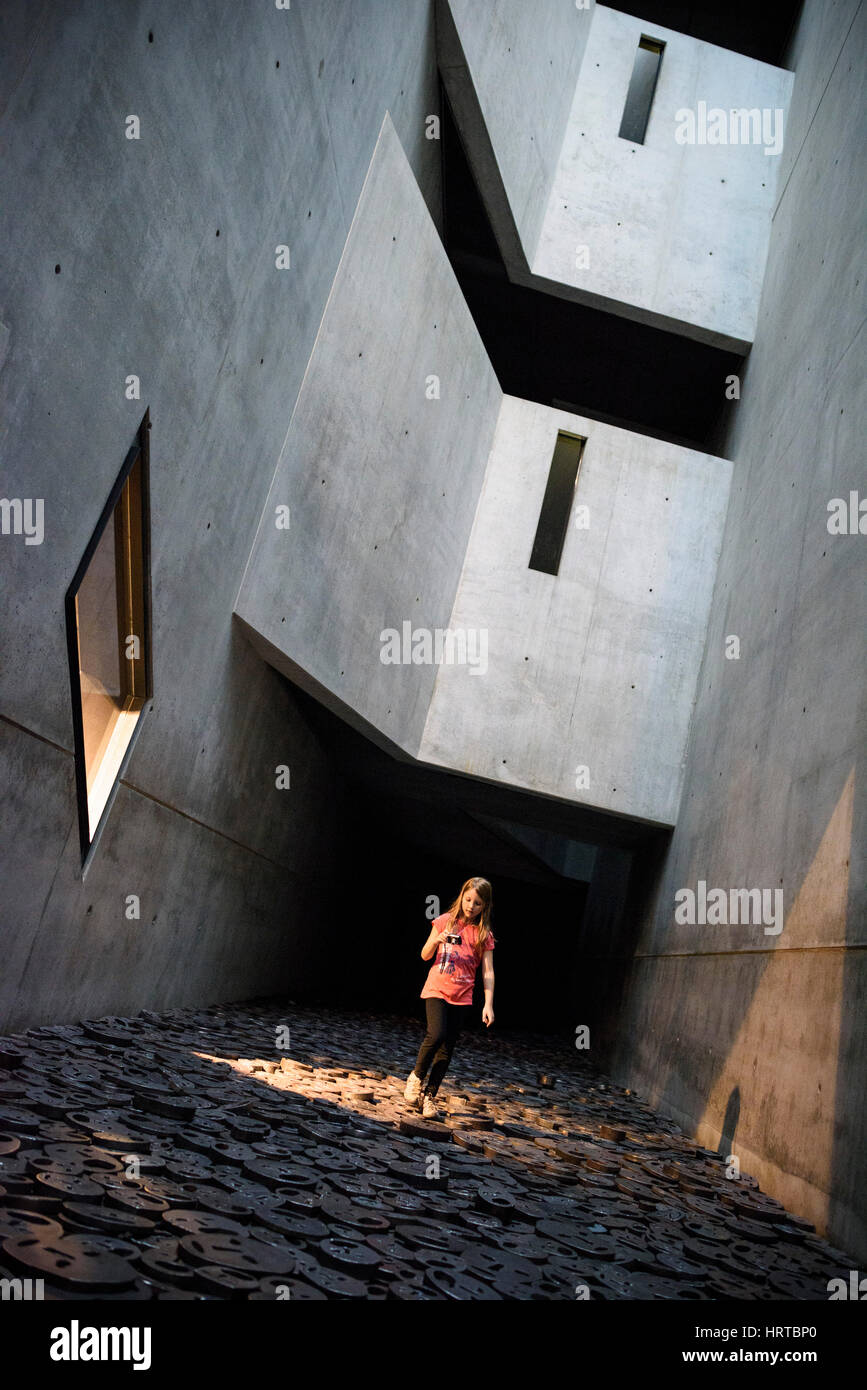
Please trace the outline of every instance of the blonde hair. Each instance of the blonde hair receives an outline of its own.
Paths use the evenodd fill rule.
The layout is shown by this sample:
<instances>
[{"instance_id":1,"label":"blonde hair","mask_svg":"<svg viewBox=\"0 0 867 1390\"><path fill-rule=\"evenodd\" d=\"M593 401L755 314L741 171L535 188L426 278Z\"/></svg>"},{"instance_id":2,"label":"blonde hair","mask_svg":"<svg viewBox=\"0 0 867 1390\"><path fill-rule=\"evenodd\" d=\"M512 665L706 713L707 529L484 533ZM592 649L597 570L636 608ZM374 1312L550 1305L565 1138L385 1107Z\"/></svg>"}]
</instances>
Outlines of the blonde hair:
<instances>
[{"instance_id":1,"label":"blonde hair","mask_svg":"<svg viewBox=\"0 0 867 1390\"><path fill-rule=\"evenodd\" d=\"M480 961L484 953L491 930L492 890L490 882L482 877L475 876L466 880L456 898L447 910L449 915L449 931L454 932L458 917L461 913L463 896L470 889L474 889L481 899L483 904L481 912L473 924L476 928L477 938L475 949Z\"/></svg>"}]
</instances>

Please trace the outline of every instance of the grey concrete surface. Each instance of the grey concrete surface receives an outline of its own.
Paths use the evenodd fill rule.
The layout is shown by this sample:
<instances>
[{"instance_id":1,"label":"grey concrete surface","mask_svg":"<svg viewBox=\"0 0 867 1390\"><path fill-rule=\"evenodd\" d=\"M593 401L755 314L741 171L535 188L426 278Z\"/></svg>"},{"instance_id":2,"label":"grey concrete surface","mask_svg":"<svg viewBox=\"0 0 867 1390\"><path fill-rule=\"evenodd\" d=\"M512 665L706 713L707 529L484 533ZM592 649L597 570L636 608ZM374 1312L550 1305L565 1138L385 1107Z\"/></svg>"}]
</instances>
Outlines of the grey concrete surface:
<instances>
[{"instance_id":1,"label":"grey concrete surface","mask_svg":"<svg viewBox=\"0 0 867 1390\"><path fill-rule=\"evenodd\" d=\"M235 609L254 645L276 666L365 731L374 730L396 750L417 754L437 672L435 664L383 664L381 633L408 623L432 632L448 627L501 397L500 388L392 124L386 117L261 520ZM279 506L289 506L289 530L276 526Z\"/></svg>"},{"instance_id":2,"label":"grey concrete surface","mask_svg":"<svg viewBox=\"0 0 867 1390\"><path fill-rule=\"evenodd\" d=\"M840 60L849 33L861 7L861 0L812 0L808 22L800 22L792 36L786 60L788 67L796 72L797 100L792 102L787 123L787 135L778 182L777 201L781 201L790 175L804 143L810 122L818 107L825 89Z\"/></svg>"},{"instance_id":3,"label":"grey concrete surface","mask_svg":"<svg viewBox=\"0 0 867 1390\"><path fill-rule=\"evenodd\" d=\"M79 1016L169 993L167 977L181 967L187 1002L224 998L233 978L243 990L268 953L275 924L294 938L293 874L313 882L329 863L327 776L321 755L286 686L232 627L232 607L382 120L388 108L433 218L440 217L440 146L425 138L425 117L438 111L433 14L428 0L240 6L226 2L30 4L11 0L0 11L0 125L6 193L0 205L0 321L10 330L0 380L0 493L45 500L45 539L41 547L0 536L4 600L0 610L0 716L15 747L15 795L3 798L1 855L15 870L16 894L3 893L0 918L7 963L0 988L0 1026L42 1023L56 1016L59 986L46 981L52 960L73 960L63 995L64 1017ZM111 815L109 836L82 887L74 876L69 838L75 815L63 597L147 405L152 413L151 456L155 695ZM148 947L132 952L114 981L109 956L88 949L87 884L135 878L150 864ZM255 912L241 913L235 856L245 856L251 883L266 860L283 869ZM181 906L199 948L180 954L168 920ZM277 764L291 766L291 791L275 790ZM291 952L269 978L274 986L291 978ZM125 399L125 378L140 376L141 399ZM276 269L276 245L290 246L290 269ZM140 117L140 139L124 136L129 114ZM195 861L197 878L187 889L179 866ZM164 852L177 835L178 868ZM38 794L46 783L55 789L44 806Z\"/></svg>"},{"instance_id":4,"label":"grey concrete surface","mask_svg":"<svg viewBox=\"0 0 867 1390\"><path fill-rule=\"evenodd\" d=\"M310 983L305 939L317 918L315 904L336 868L334 823L328 807L334 784L323 771L315 798L308 790L302 814L280 808L274 791L272 815L301 823L292 858L276 843L282 862L239 843L122 783L94 860L83 882L80 872L71 761L64 750L43 744L39 766L35 768L31 735L0 720L0 756L7 823L3 860L3 970L0 976L0 1011L5 1031L120 1013L151 1006L180 1007L209 999L246 998L273 992L277 980L290 980L299 988Z\"/></svg>"},{"instance_id":5,"label":"grey concrete surface","mask_svg":"<svg viewBox=\"0 0 867 1390\"><path fill-rule=\"evenodd\" d=\"M672 825L676 819L686 743L731 475L728 461L502 395L390 121L386 118L273 481L235 608L247 636L264 658L384 748L435 766L659 825ZM557 577L528 569L528 560L559 428L587 437L571 524ZM475 661L382 664L382 632L448 631L480 639ZM441 398L426 399L426 381L436 372ZM311 593L309 575L328 574L329 582ZM290 528L277 525L281 507L289 507ZM578 765L589 767L589 785L575 776ZM575 518L586 508L586 530Z\"/></svg>"},{"instance_id":6,"label":"grey concrete surface","mask_svg":"<svg viewBox=\"0 0 867 1390\"><path fill-rule=\"evenodd\" d=\"M475 819L485 824L512 843L528 849L539 859L564 877L588 883L592 880L598 851L596 846L571 839L533 827L519 824L498 818L476 814Z\"/></svg>"},{"instance_id":7,"label":"grey concrete surface","mask_svg":"<svg viewBox=\"0 0 867 1390\"><path fill-rule=\"evenodd\" d=\"M526 272L537 246L596 2L579 9L571 0L458 0L437 0L437 47L439 67L470 161L508 267L515 275Z\"/></svg>"},{"instance_id":8,"label":"grey concrete surface","mask_svg":"<svg viewBox=\"0 0 867 1390\"><path fill-rule=\"evenodd\" d=\"M865 926L867 919L865 804L865 539L858 534L828 534L828 500L867 490L864 456L865 178L858 112L864 112L867 15L808 1L792 52L806 65L803 84L796 68L791 127L803 134L776 212L757 332L727 450L734 463L733 485L692 729L682 809L655 899L637 919L621 912L613 931L624 942L635 933L635 960L625 959L625 1003L606 1050L614 1075L639 1089L714 1147L724 1131L732 1095L739 1099L733 1147L765 1188L863 1258L867 1257L867 1147L864 1116ZM783 888L786 924L776 937L748 925L676 925L673 894L701 879L710 885ZM727 636L741 638L740 660L725 659ZM588 940L598 939L590 890Z\"/></svg>"},{"instance_id":9,"label":"grey concrete surface","mask_svg":"<svg viewBox=\"0 0 867 1390\"><path fill-rule=\"evenodd\" d=\"M728 461L506 395L499 416L450 624L454 630L487 632L487 672L476 675L464 665L440 665L419 754L424 761L660 825L673 825L677 816L687 740L727 502L731 467ZM556 577L528 567L557 433L560 429L586 438L568 531ZM586 767L588 783L576 774Z\"/></svg>"},{"instance_id":10,"label":"grey concrete surface","mask_svg":"<svg viewBox=\"0 0 867 1390\"><path fill-rule=\"evenodd\" d=\"M784 155L792 73L600 5L568 15L569 6L524 5L517 24L513 4L478 5L443 0L438 32L440 62L464 143L512 280L534 288L730 350L746 352L753 339L773 209ZM638 41L645 33L666 43L643 145L620 138L618 134ZM726 131L727 144L677 142L678 112L692 110L700 132L699 102L709 111L768 111L762 143L746 143L740 125ZM573 97L565 111L560 98L569 83ZM782 149L766 156L763 143L778 146Z\"/></svg>"},{"instance_id":11,"label":"grey concrete surface","mask_svg":"<svg viewBox=\"0 0 867 1390\"><path fill-rule=\"evenodd\" d=\"M753 341L779 171L785 147L786 119L793 74L600 5L596 10L531 271L549 285L570 285L578 299L731 350L744 352ZM621 138L618 133L639 39L646 33L666 44L643 145ZM677 143L678 112L695 112L697 141L703 132L699 104L708 112L720 110L730 123L725 136L744 139L740 125L731 128L731 109L769 113L761 134L778 153L767 155L763 143ZM587 265L575 252L585 246Z\"/></svg>"}]
</instances>

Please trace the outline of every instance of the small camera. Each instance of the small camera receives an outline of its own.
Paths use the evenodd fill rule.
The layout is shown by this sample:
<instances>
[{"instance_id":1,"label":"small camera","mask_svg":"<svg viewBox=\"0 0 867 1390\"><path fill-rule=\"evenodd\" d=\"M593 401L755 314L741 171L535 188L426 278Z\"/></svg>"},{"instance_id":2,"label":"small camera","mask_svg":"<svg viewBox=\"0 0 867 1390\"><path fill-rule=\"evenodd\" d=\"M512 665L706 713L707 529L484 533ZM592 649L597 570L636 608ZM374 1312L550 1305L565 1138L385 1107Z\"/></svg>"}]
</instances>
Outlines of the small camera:
<instances>
[{"instance_id":1,"label":"small camera","mask_svg":"<svg viewBox=\"0 0 867 1390\"><path fill-rule=\"evenodd\" d=\"M454 945L460 945L462 941L462 937L458 934L446 934L445 939L446 943Z\"/></svg>"}]
</instances>

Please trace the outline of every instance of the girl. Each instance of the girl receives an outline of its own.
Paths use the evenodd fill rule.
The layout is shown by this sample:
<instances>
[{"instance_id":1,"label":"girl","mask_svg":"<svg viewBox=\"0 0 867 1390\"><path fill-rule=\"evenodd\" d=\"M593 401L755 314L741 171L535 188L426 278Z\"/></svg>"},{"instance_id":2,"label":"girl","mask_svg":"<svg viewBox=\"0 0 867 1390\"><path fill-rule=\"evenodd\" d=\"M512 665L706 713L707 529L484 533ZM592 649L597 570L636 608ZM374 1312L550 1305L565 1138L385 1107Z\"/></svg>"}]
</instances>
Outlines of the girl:
<instances>
[{"instance_id":1,"label":"girl","mask_svg":"<svg viewBox=\"0 0 867 1390\"><path fill-rule=\"evenodd\" d=\"M423 1104L423 1116L429 1119L438 1119L435 1098L450 1061L460 1026L463 1008L471 1005L476 971L482 961L485 999L482 1017L486 1027L494 1022L493 1006L494 974L492 957L495 941L490 927L492 886L485 878L473 877L467 880L449 909L433 921L428 939L421 951L421 957L426 961L436 956L420 996L426 1001L427 1031L405 1089L405 1099L416 1106ZM430 1068L430 1076L423 1097L421 1087Z\"/></svg>"}]
</instances>

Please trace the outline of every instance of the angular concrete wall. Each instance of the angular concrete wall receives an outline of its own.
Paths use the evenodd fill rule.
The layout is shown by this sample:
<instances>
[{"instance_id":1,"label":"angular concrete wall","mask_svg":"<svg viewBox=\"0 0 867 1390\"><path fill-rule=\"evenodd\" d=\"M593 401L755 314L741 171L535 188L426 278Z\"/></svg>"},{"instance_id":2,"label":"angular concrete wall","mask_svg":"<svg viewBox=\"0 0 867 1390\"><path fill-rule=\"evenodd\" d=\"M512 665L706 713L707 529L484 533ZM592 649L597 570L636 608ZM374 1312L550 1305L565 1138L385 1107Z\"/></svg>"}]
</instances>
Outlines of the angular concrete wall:
<instances>
[{"instance_id":1,"label":"angular concrete wall","mask_svg":"<svg viewBox=\"0 0 867 1390\"><path fill-rule=\"evenodd\" d=\"M147 1005L160 1008L277 988L299 967L305 903L330 868L335 847L329 766L281 680L232 628L232 607L379 130L388 108L432 213L439 215L439 145L425 138L425 117L439 109L429 0L379 0L371 7L330 0L278 10L273 4L190 3L39 5L17 0L0 11L0 128L6 191L0 207L0 312L2 493L45 500L45 540L40 547L0 535L4 601L0 607L3 877L0 1030ZM85 883L79 873L63 598L146 406L151 410L155 698ZM305 593L326 590L331 577L311 569ZM291 766L291 791L275 789L277 764ZM140 896L141 921L125 919L126 897ZM291 268L276 269L277 245L290 246ZM129 374L140 377L140 400L124 397ZM140 117L140 139L125 138L130 114Z\"/></svg>"},{"instance_id":2,"label":"angular concrete wall","mask_svg":"<svg viewBox=\"0 0 867 1390\"><path fill-rule=\"evenodd\" d=\"M487 671L481 675L459 664L440 666L419 756L422 760L661 825L674 825L680 796L684 757L728 496L731 467L728 461L508 396L501 409L451 622L454 630L481 629L487 633ZM586 438L569 527L556 577L528 568L557 433L561 429ZM578 766L589 768L589 785L575 776Z\"/></svg>"},{"instance_id":3,"label":"angular concrete wall","mask_svg":"<svg viewBox=\"0 0 867 1390\"><path fill-rule=\"evenodd\" d=\"M568 284L580 301L732 350L746 351L754 336L792 85L792 73L597 5L532 270L550 288ZM618 136L639 39L644 33L666 43L643 145ZM697 143L705 133L699 103L707 114L718 108L729 121L726 137L744 138L739 125L732 131L729 113L733 109L768 111L768 122L762 133L779 152L767 155L763 143ZM675 138L681 110L695 113L696 144L679 144Z\"/></svg>"},{"instance_id":4,"label":"angular concrete wall","mask_svg":"<svg viewBox=\"0 0 867 1390\"><path fill-rule=\"evenodd\" d=\"M865 538L828 534L828 501L857 489L865 496L863 377L865 171L858 113L864 109L867 14L853 4L830 7L807 2L792 52L796 67L791 126L801 137L777 203L759 323L730 443L734 480L693 726L682 809L653 908L644 916L629 974L627 1000L607 1057L616 1077L671 1113L711 1148L722 1142L769 1191L862 1259L867 1257L867 1149L863 1098L867 1057L865 750ZM701 881L711 886L783 889L785 924L779 935L766 935L761 925L675 925L674 894ZM625 915L616 926L624 943L637 924ZM740 638L740 659L726 659L726 640Z\"/></svg>"},{"instance_id":5,"label":"angular concrete wall","mask_svg":"<svg viewBox=\"0 0 867 1390\"><path fill-rule=\"evenodd\" d=\"M783 163L792 73L600 5L579 12L565 4L522 4L518 23L515 4L475 5L459 0L442 0L438 23L439 62L465 147L510 275L517 282L726 349L745 353L753 340L778 179ZM620 138L618 134L640 36L656 37L666 44L643 145ZM703 144L699 103L709 112L736 109L769 113L757 135L779 152L766 156L763 143L746 143L739 125L725 144ZM675 138L682 109L696 113L696 144L680 144Z\"/></svg>"},{"instance_id":6,"label":"angular concrete wall","mask_svg":"<svg viewBox=\"0 0 867 1390\"><path fill-rule=\"evenodd\" d=\"M390 121L386 118L268 497L235 608L247 636L266 660L388 751L452 770L658 825L672 825L677 815L684 756L732 470L726 461L514 398L504 399ZM574 506L589 509L589 527L570 526L558 576L542 575L527 565L559 427L588 437ZM399 664L384 663L382 633L406 628L416 641ZM433 646L438 631L468 641L455 663ZM589 782L575 778L578 765L589 766ZM426 655L417 644L428 633L433 649Z\"/></svg>"},{"instance_id":7,"label":"angular concrete wall","mask_svg":"<svg viewBox=\"0 0 867 1390\"><path fill-rule=\"evenodd\" d=\"M535 253L592 19L594 0L581 9L569 0L443 0L437 0L437 47L440 72L466 146L473 170L510 272L525 272Z\"/></svg>"},{"instance_id":8,"label":"angular concrete wall","mask_svg":"<svg viewBox=\"0 0 867 1390\"><path fill-rule=\"evenodd\" d=\"M433 664L383 664L381 634L385 629L446 629L449 621L501 398L499 386L390 119L386 117L264 510L235 610L252 642L271 663L374 738L414 756L419 747L437 670ZM289 530L276 526L280 506L289 506Z\"/></svg>"}]
</instances>

